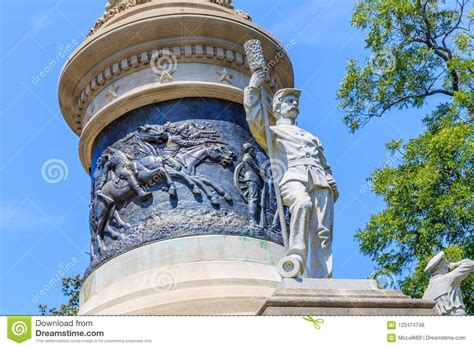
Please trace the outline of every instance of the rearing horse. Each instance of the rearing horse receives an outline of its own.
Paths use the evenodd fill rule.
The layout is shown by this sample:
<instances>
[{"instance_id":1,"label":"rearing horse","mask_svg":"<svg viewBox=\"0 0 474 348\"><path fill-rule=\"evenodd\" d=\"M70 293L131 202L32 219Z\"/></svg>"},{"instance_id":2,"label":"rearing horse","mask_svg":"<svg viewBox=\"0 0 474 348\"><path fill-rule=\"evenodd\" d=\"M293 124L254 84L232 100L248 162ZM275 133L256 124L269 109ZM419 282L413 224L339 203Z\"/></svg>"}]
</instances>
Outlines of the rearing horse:
<instances>
[{"instance_id":1,"label":"rearing horse","mask_svg":"<svg viewBox=\"0 0 474 348\"><path fill-rule=\"evenodd\" d=\"M236 157L235 153L226 149L222 144L212 142L201 145L183 149L176 156L179 161L184 164L185 167L184 172L190 175L196 175L196 168L203 162L207 161L220 164L225 168L232 164Z\"/></svg>"},{"instance_id":2,"label":"rearing horse","mask_svg":"<svg viewBox=\"0 0 474 348\"><path fill-rule=\"evenodd\" d=\"M149 142L158 143L156 144L164 143L167 139L166 133L152 126L142 126L135 132L131 134L122 141L116 144L109 152L121 152L124 154L128 152L130 157L137 158L136 160L130 160L130 164L135 170L134 174L139 183L146 186L152 186L157 183L163 181L165 182L164 190L168 191L171 197L176 197L176 188L164 165L162 157L157 156L153 146ZM109 171L101 174L106 176L104 184L99 188L94 188L96 196L92 203L93 221L93 239L97 240L99 247L99 251L107 249L104 240L107 232L113 239L119 239L122 235L112 229L110 225L114 219L121 228L130 228L130 225L123 221L117 211L117 206L133 196L133 192L128 181L115 175L113 171ZM134 151L134 154L130 154L130 151ZM148 154L149 150L153 153ZM91 255L95 256L94 251ZM101 170L101 167L95 170Z\"/></svg>"}]
</instances>

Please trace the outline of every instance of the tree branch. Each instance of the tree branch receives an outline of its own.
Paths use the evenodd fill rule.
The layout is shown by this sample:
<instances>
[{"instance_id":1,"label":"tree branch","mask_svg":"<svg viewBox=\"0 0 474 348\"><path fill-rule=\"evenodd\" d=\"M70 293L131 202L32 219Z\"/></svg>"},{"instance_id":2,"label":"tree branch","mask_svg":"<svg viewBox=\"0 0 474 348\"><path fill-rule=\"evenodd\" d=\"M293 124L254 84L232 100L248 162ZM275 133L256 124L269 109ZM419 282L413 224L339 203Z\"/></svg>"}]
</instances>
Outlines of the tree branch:
<instances>
[{"instance_id":1,"label":"tree branch","mask_svg":"<svg viewBox=\"0 0 474 348\"><path fill-rule=\"evenodd\" d=\"M454 93L441 89L436 89L429 91L429 90L424 93L416 95L403 96L393 101L387 105L383 107L382 111L376 114L371 115L370 117L374 116L377 117L381 117L386 112L396 105L406 101L410 99L423 98L437 94L441 94L453 97Z\"/></svg>"},{"instance_id":2,"label":"tree branch","mask_svg":"<svg viewBox=\"0 0 474 348\"><path fill-rule=\"evenodd\" d=\"M455 25L447 32L444 35L442 39L443 47L445 47L447 50L446 42L445 42L448 36L456 30L460 26L464 12L464 8L466 4L465 0L462 0L462 4L458 1L456 1L459 6L460 6L460 10L458 18Z\"/></svg>"}]
</instances>

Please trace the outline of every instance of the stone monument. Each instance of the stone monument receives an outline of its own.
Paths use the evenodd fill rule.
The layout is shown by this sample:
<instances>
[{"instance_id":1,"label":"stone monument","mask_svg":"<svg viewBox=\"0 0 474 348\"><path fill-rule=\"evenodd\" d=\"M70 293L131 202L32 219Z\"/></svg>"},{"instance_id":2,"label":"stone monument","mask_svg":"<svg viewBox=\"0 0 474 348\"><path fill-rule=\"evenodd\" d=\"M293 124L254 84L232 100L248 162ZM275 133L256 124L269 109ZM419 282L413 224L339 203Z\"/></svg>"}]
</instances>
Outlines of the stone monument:
<instances>
[{"instance_id":1,"label":"stone monument","mask_svg":"<svg viewBox=\"0 0 474 348\"><path fill-rule=\"evenodd\" d=\"M466 315L461 288L461 282L469 276L474 270L474 261L467 259L454 263L448 264L445 258L445 252L442 251L432 258L425 269L425 272L429 272L432 276L429 283L428 287L425 292L423 298L428 300L432 300L436 302L436 310L440 315L455 316L462 316Z\"/></svg>"},{"instance_id":2,"label":"stone monument","mask_svg":"<svg viewBox=\"0 0 474 348\"><path fill-rule=\"evenodd\" d=\"M278 270L283 279L273 295L264 303L258 314L267 315L433 315L433 301L413 300L397 291L378 289L375 281L365 280L333 280L332 266L333 262L332 251L334 204L339 195L336 183L326 157L320 140L312 134L297 126L296 119L299 114L299 98L302 91L292 88L284 88L274 93L272 106L273 114L271 120L263 101L265 97L262 88L268 70L261 43L255 39L249 41L244 45L250 67L253 73L249 85L244 92L244 103L247 121L256 140L267 153L274 168L273 173L280 172L280 176L273 175L272 179L282 224L285 228L284 206L288 208L290 215L289 232L281 228L287 254L278 261Z\"/></svg>"},{"instance_id":3,"label":"stone monument","mask_svg":"<svg viewBox=\"0 0 474 348\"><path fill-rule=\"evenodd\" d=\"M294 89L293 67L283 46L269 33L252 21L250 16L234 7L231 0L108 0L103 14L65 64L59 82L59 98L61 110L69 126L79 137L79 157L91 180L90 219L90 263L85 273L80 298L80 315L95 315L298 314L433 314L434 301L411 300L397 291L379 290L373 280L332 280L332 208L338 194L319 139L291 124L297 113L299 91ZM300 140L305 152L293 151L294 157L286 161L282 186L275 163L281 147L272 148L270 128L284 137L286 128L301 136ZM323 213L313 213L314 200L326 199L328 204L317 203ZM259 61L246 54L253 48L261 56ZM300 179L294 180L301 168L308 168ZM256 129L258 122L264 122L264 133ZM311 231L302 226L311 222ZM264 57L273 63L266 66Z\"/></svg>"},{"instance_id":4,"label":"stone monument","mask_svg":"<svg viewBox=\"0 0 474 348\"><path fill-rule=\"evenodd\" d=\"M272 183L278 196L278 204L288 206L291 215L289 233L283 238L288 241L287 256L279 261L279 270L282 277L289 278L302 276L306 269L309 278L332 278L332 243L334 203L338 196L337 187L319 139L296 125L296 119L299 113L299 102L300 90L289 88L280 90L273 96L273 116L276 120L275 125L270 126L270 121L262 100L264 95L261 90L266 73L264 55L259 41L253 40L246 43L247 53L253 73L249 86L245 89L244 104L251 131L262 147L267 150L274 164L279 167L283 175ZM311 259L307 260L310 253Z\"/></svg>"},{"instance_id":5,"label":"stone monument","mask_svg":"<svg viewBox=\"0 0 474 348\"><path fill-rule=\"evenodd\" d=\"M251 76L243 45L251 36L263 41L267 57L279 56L279 62L268 75L264 85L265 94L268 98L284 86L293 86L293 68L281 44L269 33L251 21L248 15L234 8L231 1L190 0L186 1L142 0L104 0L105 12L96 22L87 37L66 62L59 81L59 98L62 112L71 129L80 136L78 157L91 177L90 225L91 234L90 264L85 274L81 297L80 314L254 314L281 281L276 265L285 253L279 223L273 223L276 208L274 191L268 189L265 177L272 174L265 168L253 178L248 165L238 166L250 158L264 168L269 159L250 133L242 103L244 90Z\"/></svg>"}]
</instances>

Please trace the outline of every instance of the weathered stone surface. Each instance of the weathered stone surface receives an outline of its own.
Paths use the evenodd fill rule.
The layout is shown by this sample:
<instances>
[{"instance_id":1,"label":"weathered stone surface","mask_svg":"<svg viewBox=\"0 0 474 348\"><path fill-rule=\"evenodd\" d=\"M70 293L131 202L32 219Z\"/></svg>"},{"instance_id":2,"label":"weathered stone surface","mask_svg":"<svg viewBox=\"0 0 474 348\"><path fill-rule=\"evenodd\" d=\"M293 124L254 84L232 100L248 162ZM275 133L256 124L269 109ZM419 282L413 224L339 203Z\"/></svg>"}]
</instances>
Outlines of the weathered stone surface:
<instances>
[{"instance_id":1,"label":"weathered stone surface","mask_svg":"<svg viewBox=\"0 0 474 348\"><path fill-rule=\"evenodd\" d=\"M179 238L148 244L116 257L95 270L86 278L81 291L80 315L254 315L266 299L274 291L281 279L275 265L285 252L284 247L271 242L245 237L216 235Z\"/></svg>"},{"instance_id":2,"label":"weathered stone surface","mask_svg":"<svg viewBox=\"0 0 474 348\"><path fill-rule=\"evenodd\" d=\"M469 259L465 259L458 262L449 264L445 258L445 253L443 250L431 259L425 269L425 272L430 272L432 276L428 286L424 294L423 299L436 301L436 306L435 308L440 315L457 316L465 316L466 313L461 286L462 281L468 277L474 270L474 261Z\"/></svg>"},{"instance_id":3,"label":"weathered stone surface","mask_svg":"<svg viewBox=\"0 0 474 348\"><path fill-rule=\"evenodd\" d=\"M375 280L363 279L326 279L304 278L284 278L280 284L279 289L297 290L298 289L323 289L330 290L328 289L343 290L378 290L377 284Z\"/></svg>"},{"instance_id":4,"label":"weathered stone surface","mask_svg":"<svg viewBox=\"0 0 474 348\"><path fill-rule=\"evenodd\" d=\"M372 280L344 280L322 279L306 279L302 281L285 279L259 310L257 315L318 315L322 316L335 315L407 315L414 316L437 315L434 309L434 302L425 300L413 299L395 290L387 290L377 289Z\"/></svg>"}]
</instances>

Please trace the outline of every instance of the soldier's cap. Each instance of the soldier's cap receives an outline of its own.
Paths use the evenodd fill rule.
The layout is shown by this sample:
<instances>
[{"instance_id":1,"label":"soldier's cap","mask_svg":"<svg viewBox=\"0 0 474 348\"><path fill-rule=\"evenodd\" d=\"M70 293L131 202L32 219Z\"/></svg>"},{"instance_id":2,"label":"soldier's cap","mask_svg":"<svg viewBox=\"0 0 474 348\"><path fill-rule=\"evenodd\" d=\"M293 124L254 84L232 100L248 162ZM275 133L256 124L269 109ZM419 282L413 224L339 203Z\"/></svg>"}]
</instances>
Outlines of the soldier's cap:
<instances>
[{"instance_id":1,"label":"soldier's cap","mask_svg":"<svg viewBox=\"0 0 474 348\"><path fill-rule=\"evenodd\" d=\"M243 148L244 152L248 151L250 149L255 147L250 143L245 143L243 146Z\"/></svg>"},{"instance_id":2,"label":"soldier's cap","mask_svg":"<svg viewBox=\"0 0 474 348\"><path fill-rule=\"evenodd\" d=\"M282 89L276 92L274 96L274 104L275 102L279 102L281 101L283 97L291 95L293 95L299 98L301 94L302 91L298 89L290 88L285 88L287 89Z\"/></svg>"},{"instance_id":3,"label":"soldier's cap","mask_svg":"<svg viewBox=\"0 0 474 348\"><path fill-rule=\"evenodd\" d=\"M430 272L435 269L435 268L445 256L445 252L443 251L442 251L439 253L430 260L427 265L424 271L426 272Z\"/></svg>"}]
</instances>

